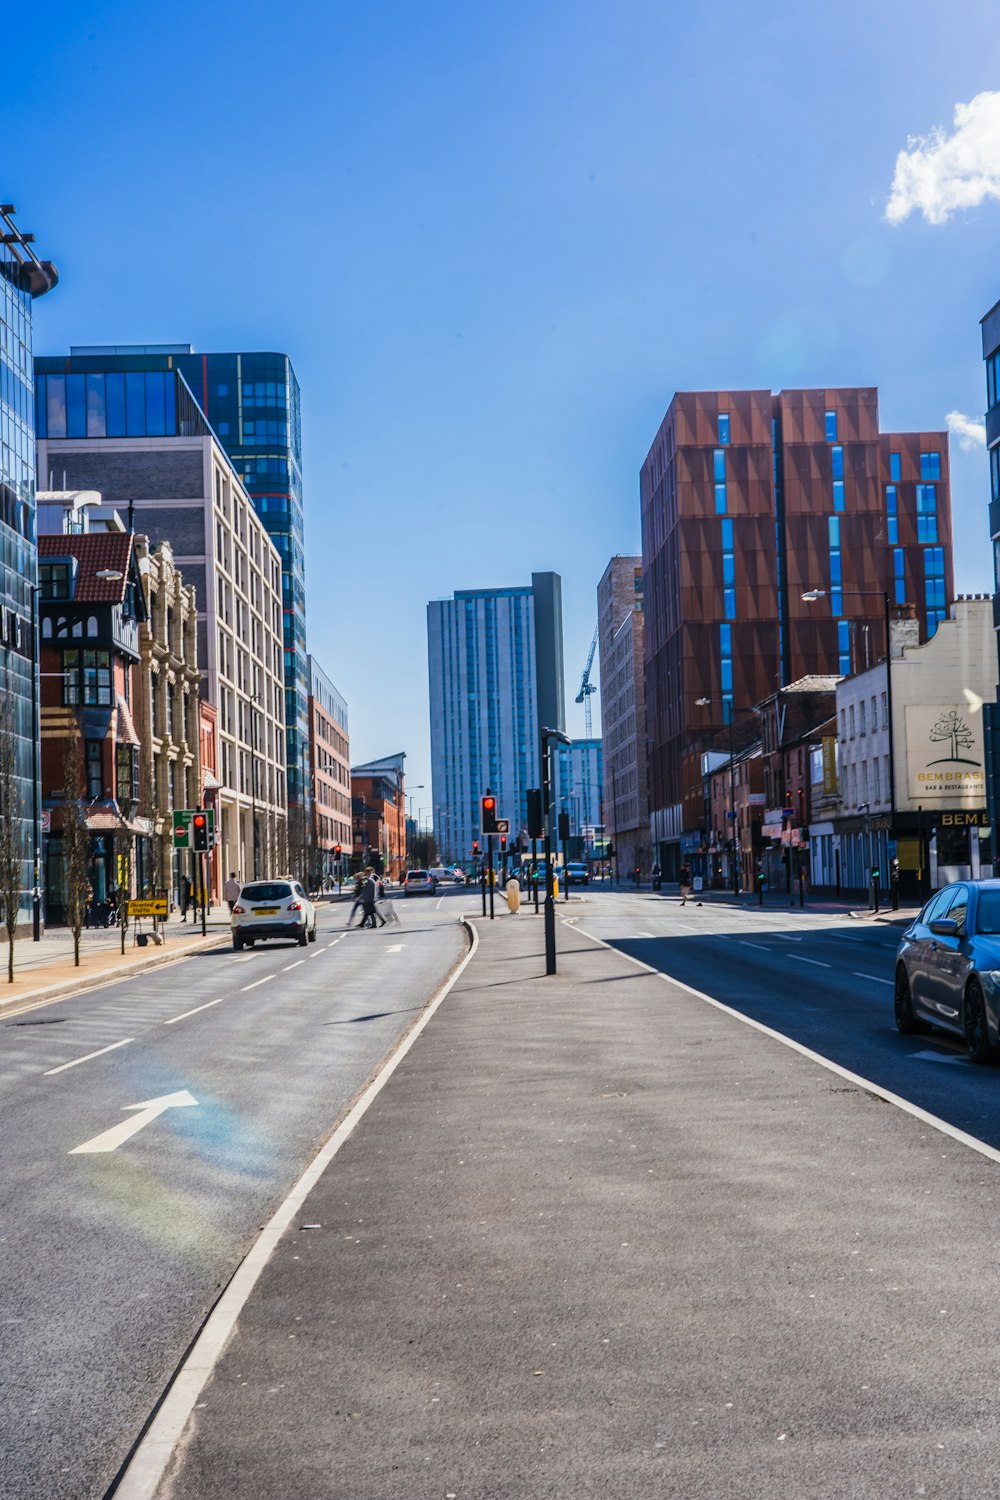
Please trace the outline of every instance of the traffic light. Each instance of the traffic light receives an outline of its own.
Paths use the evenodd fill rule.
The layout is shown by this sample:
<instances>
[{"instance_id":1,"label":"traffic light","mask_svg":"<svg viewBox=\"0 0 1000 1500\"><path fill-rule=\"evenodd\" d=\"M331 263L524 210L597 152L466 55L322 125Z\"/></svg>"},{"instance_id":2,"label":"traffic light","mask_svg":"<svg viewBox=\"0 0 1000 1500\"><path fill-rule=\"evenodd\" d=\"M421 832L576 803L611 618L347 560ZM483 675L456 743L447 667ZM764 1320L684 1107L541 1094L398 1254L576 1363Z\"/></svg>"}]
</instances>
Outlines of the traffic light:
<instances>
[{"instance_id":1,"label":"traffic light","mask_svg":"<svg viewBox=\"0 0 1000 1500\"><path fill-rule=\"evenodd\" d=\"M570 836L570 826L569 813L563 809L558 815L558 836L561 842L566 842Z\"/></svg>"},{"instance_id":2,"label":"traffic light","mask_svg":"<svg viewBox=\"0 0 1000 1500\"><path fill-rule=\"evenodd\" d=\"M481 830L484 835L492 835L497 833L497 807L496 798L492 795L484 795L481 799Z\"/></svg>"},{"instance_id":3,"label":"traffic light","mask_svg":"<svg viewBox=\"0 0 1000 1500\"><path fill-rule=\"evenodd\" d=\"M473 856L475 857L479 855L480 846L478 840L473 842L472 848Z\"/></svg>"},{"instance_id":4,"label":"traffic light","mask_svg":"<svg viewBox=\"0 0 1000 1500\"><path fill-rule=\"evenodd\" d=\"M191 821L192 837L192 847L195 852L207 852L209 847L208 836L208 824L206 815L202 812L196 812L193 816Z\"/></svg>"},{"instance_id":5,"label":"traffic light","mask_svg":"<svg viewBox=\"0 0 1000 1500\"><path fill-rule=\"evenodd\" d=\"M507 847L507 835L500 835L500 848L501 854L505 854Z\"/></svg>"},{"instance_id":6,"label":"traffic light","mask_svg":"<svg viewBox=\"0 0 1000 1500\"><path fill-rule=\"evenodd\" d=\"M342 847L340 843L336 844L334 849L335 857L339 859L342 854Z\"/></svg>"},{"instance_id":7,"label":"traffic light","mask_svg":"<svg viewBox=\"0 0 1000 1500\"><path fill-rule=\"evenodd\" d=\"M544 817L542 807L542 794L540 789L528 789L526 794L527 812L527 831L529 838L536 839L544 836Z\"/></svg>"}]
</instances>

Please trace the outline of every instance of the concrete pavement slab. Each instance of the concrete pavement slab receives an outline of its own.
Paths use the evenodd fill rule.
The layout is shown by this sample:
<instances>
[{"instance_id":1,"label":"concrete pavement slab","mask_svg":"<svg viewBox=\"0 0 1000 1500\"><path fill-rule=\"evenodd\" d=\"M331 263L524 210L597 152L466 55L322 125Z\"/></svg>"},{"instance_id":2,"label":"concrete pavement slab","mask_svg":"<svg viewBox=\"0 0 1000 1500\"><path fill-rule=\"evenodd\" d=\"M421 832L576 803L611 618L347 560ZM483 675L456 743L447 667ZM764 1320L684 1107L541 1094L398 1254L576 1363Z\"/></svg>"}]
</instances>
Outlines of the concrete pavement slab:
<instances>
[{"instance_id":1,"label":"concrete pavement slab","mask_svg":"<svg viewBox=\"0 0 1000 1500\"><path fill-rule=\"evenodd\" d=\"M460 1500L658 1496L806 1500L985 1497L998 1491L996 1243L1000 1172L994 1163L661 977L651 975L561 923L559 975L545 978L541 920L523 916L478 926L481 949L315 1189L266 1268L203 1395L160 1495L175 1500L228 1496L316 1500Z\"/></svg>"}]
</instances>

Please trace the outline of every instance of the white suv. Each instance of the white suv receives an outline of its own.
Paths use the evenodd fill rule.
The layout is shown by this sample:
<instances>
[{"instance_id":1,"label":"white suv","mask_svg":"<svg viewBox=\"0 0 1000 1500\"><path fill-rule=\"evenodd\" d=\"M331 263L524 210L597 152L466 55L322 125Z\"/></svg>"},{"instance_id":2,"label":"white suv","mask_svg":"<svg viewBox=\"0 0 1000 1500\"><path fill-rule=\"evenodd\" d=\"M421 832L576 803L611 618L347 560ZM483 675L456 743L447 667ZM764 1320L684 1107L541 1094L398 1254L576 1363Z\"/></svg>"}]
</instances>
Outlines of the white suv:
<instances>
[{"instance_id":1,"label":"white suv","mask_svg":"<svg viewBox=\"0 0 1000 1500\"><path fill-rule=\"evenodd\" d=\"M255 881L243 886L232 913L233 948L237 951L266 938L295 938L301 947L316 940L316 911L300 884L289 877L266 881Z\"/></svg>"}]
</instances>

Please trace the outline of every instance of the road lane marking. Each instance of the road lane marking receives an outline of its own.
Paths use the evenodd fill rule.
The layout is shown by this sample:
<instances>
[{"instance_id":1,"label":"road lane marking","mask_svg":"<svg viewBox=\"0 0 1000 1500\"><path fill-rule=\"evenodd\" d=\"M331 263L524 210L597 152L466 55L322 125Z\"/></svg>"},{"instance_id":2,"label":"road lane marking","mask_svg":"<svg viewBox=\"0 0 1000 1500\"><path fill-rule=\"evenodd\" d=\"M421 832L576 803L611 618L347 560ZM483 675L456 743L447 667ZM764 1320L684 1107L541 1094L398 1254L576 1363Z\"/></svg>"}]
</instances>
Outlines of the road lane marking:
<instances>
[{"instance_id":1,"label":"road lane marking","mask_svg":"<svg viewBox=\"0 0 1000 1500\"><path fill-rule=\"evenodd\" d=\"M388 947L386 951L389 954L400 953L405 946L405 944L395 944Z\"/></svg>"},{"instance_id":2,"label":"road lane marking","mask_svg":"<svg viewBox=\"0 0 1000 1500\"><path fill-rule=\"evenodd\" d=\"M673 985L741 1023L757 1031L863 1090L897 1107L911 1116L995 1163L1000 1164L1000 1149L993 1147L876 1083L838 1064L787 1035L754 1019L733 1007L629 954L578 926L577 932L664 982ZM115 1500L131 1500L130 1496L118 1493ZM135 1491L135 1500L139 1500L140 1492Z\"/></svg>"},{"instance_id":3,"label":"road lane marking","mask_svg":"<svg viewBox=\"0 0 1000 1500\"><path fill-rule=\"evenodd\" d=\"M245 992L271 980L274 976L270 974L264 976L260 979L242 988L240 992Z\"/></svg>"},{"instance_id":4,"label":"road lane marking","mask_svg":"<svg viewBox=\"0 0 1000 1500\"><path fill-rule=\"evenodd\" d=\"M479 940L475 927L462 918L471 945L377 1075L319 1151L259 1235L211 1311L136 1448L116 1492L116 1500L152 1500L170 1458L238 1320L240 1314L280 1240L323 1172L340 1150L437 1011L477 951Z\"/></svg>"},{"instance_id":5,"label":"road lane marking","mask_svg":"<svg viewBox=\"0 0 1000 1500\"><path fill-rule=\"evenodd\" d=\"M774 934L775 937L782 940L797 942L801 942L803 938L779 932Z\"/></svg>"},{"instance_id":6,"label":"road lane marking","mask_svg":"<svg viewBox=\"0 0 1000 1500\"><path fill-rule=\"evenodd\" d=\"M874 976L858 971L852 971L855 977L861 977L876 982L892 986L895 981L879 976Z\"/></svg>"},{"instance_id":7,"label":"road lane marking","mask_svg":"<svg viewBox=\"0 0 1000 1500\"><path fill-rule=\"evenodd\" d=\"M443 895L438 901L435 909L439 909L445 898Z\"/></svg>"},{"instance_id":8,"label":"road lane marking","mask_svg":"<svg viewBox=\"0 0 1000 1500\"><path fill-rule=\"evenodd\" d=\"M244 963L254 961L256 954L249 954L235 959L234 958L233 963Z\"/></svg>"},{"instance_id":9,"label":"road lane marking","mask_svg":"<svg viewBox=\"0 0 1000 1500\"><path fill-rule=\"evenodd\" d=\"M122 1040L67 1063L46 1071L42 1076L52 1076L116 1049L134 1040L130 1037Z\"/></svg>"},{"instance_id":10,"label":"road lane marking","mask_svg":"<svg viewBox=\"0 0 1000 1500\"><path fill-rule=\"evenodd\" d=\"M821 961L813 960L799 954L789 954L789 957L798 961L817 966L827 968L831 968L831 964Z\"/></svg>"},{"instance_id":11,"label":"road lane marking","mask_svg":"<svg viewBox=\"0 0 1000 1500\"><path fill-rule=\"evenodd\" d=\"M129 1119L76 1147L68 1154L86 1154L107 1153L115 1150L122 1144L168 1109L176 1107L188 1107L197 1106L198 1102L188 1091L183 1090L124 1108L130 1111L139 1111Z\"/></svg>"},{"instance_id":12,"label":"road lane marking","mask_svg":"<svg viewBox=\"0 0 1000 1500\"><path fill-rule=\"evenodd\" d=\"M764 945L745 940L737 940L744 946L749 946L760 951L770 952L774 951Z\"/></svg>"},{"instance_id":13,"label":"road lane marking","mask_svg":"<svg viewBox=\"0 0 1000 1500\"><path fill-rule=\"evenodd\" d=\"M304 959L300 959L288 965L284 966L281 972L286 972L298 966L304 962Z\"/></svg>"},{"instance_id":14,"label":"road lane marking","mask_svg":"<svg viewBox=\"0 0 1000 1500\"><path fill-rule=\"evenodd\" d=\"M162 1023L166 1025L174 1024L205 1009L221 1003L225 997L219 997L219 998L194 1008L171 1018Z\"/></svg>"},{"instance_id":15,"label":"road lane marking","mask_svg":"<svg viewBox=\"0 0 1000 1500\"><path fill-rule=\"evenodd\" d=\"M342 936L335 939L331 942L326 945L327 949L331 948L341 941L342 941Z\"/></svg>"}]
</instances>

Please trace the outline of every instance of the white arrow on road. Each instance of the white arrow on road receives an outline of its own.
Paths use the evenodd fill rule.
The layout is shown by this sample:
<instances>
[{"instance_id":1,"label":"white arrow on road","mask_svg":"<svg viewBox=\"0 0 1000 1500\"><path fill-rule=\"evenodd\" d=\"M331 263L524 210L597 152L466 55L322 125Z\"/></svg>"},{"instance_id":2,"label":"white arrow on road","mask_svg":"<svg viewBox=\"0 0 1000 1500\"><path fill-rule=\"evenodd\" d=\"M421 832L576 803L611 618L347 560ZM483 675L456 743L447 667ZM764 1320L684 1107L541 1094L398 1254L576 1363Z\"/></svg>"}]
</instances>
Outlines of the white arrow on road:
<instances>
[{"instance_id":1,"label":"white arrow on road","mask_svg":"<svg viewBox=\"0 0 1000 1500\"><path fill-rule=\"evenodd\" d=\"M69 1154L87 1154L112 1152L169 1108L196 1106L198 1102L188 1091L183 1090L124 1108L141 1112L73 1149Z\"/></svg>"}]
</instances>

